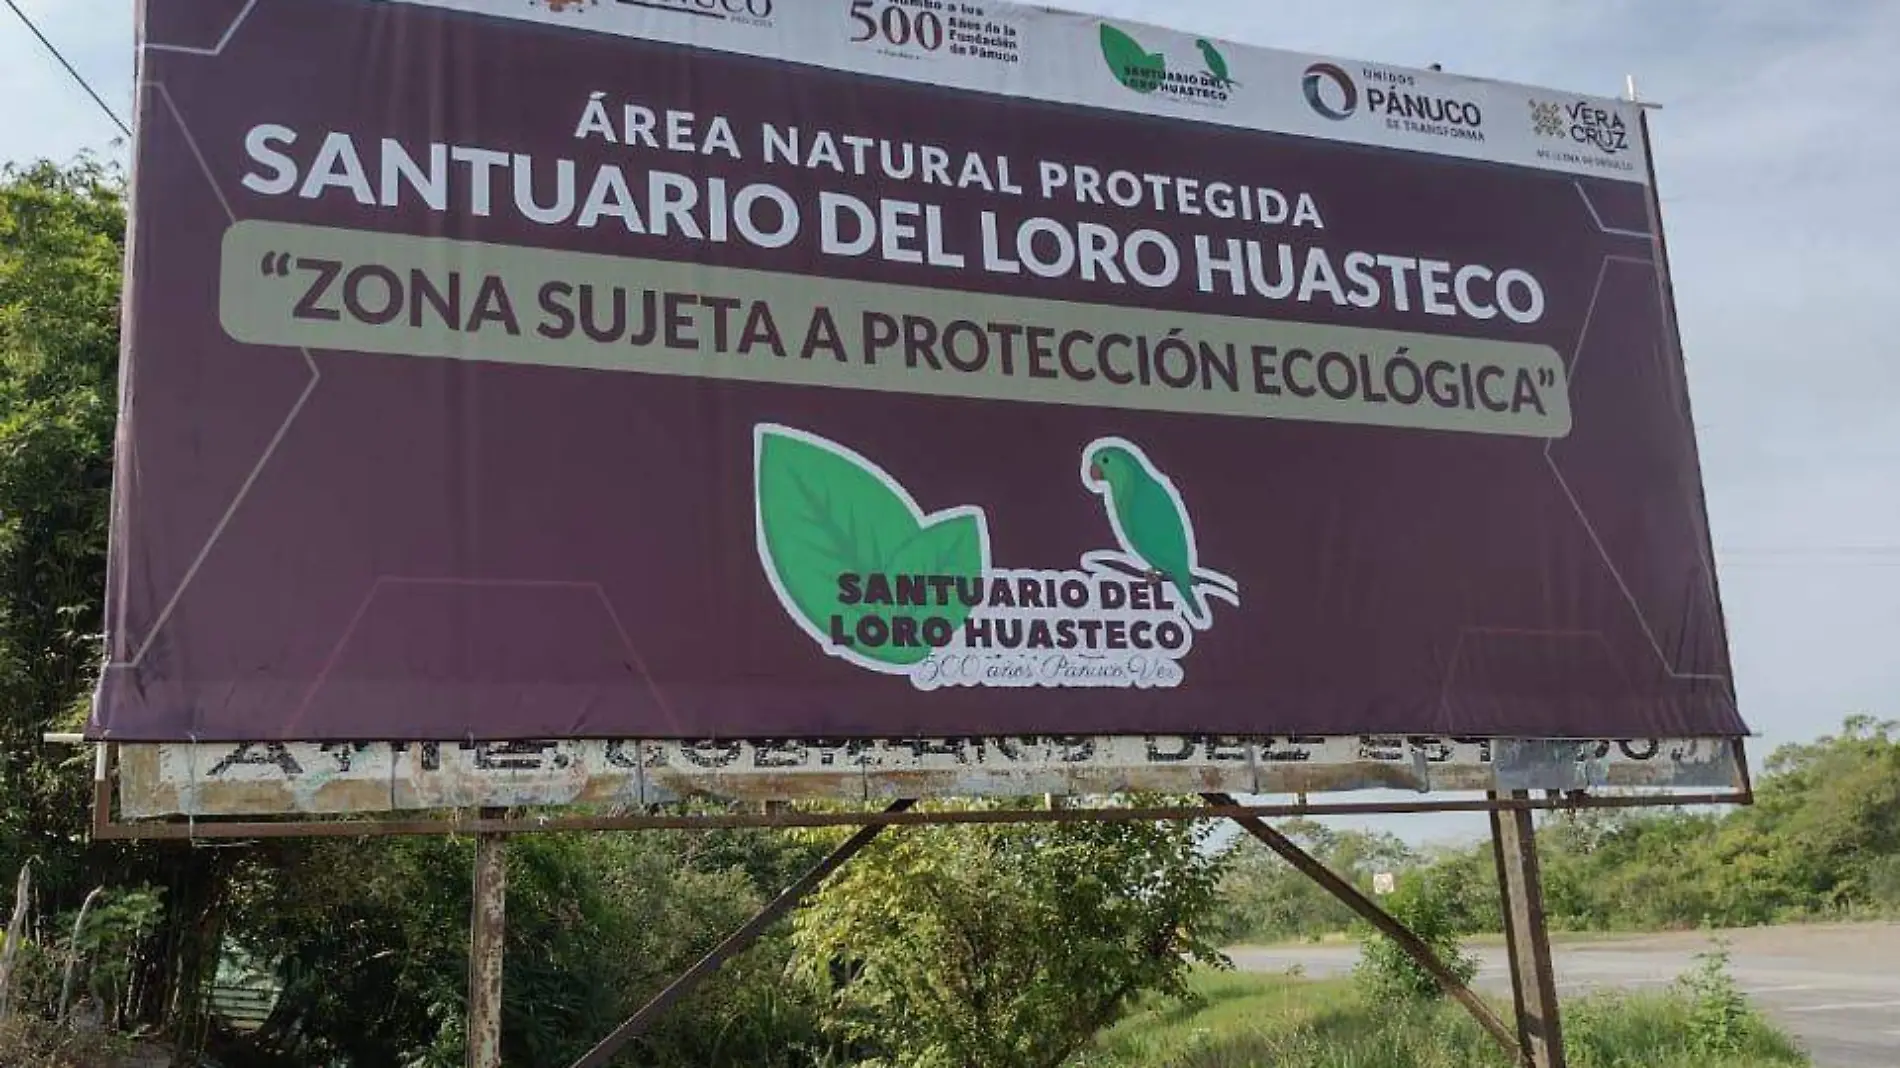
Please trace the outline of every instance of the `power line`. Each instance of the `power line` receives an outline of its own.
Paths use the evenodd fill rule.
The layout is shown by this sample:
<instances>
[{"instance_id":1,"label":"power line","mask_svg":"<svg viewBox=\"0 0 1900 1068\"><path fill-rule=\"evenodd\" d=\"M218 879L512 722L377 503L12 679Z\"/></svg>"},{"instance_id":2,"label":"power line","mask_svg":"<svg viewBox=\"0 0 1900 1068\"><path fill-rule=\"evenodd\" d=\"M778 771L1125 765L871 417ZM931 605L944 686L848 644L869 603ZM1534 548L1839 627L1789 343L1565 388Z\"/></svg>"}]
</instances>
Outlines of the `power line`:
<instances>
[{"instance_id":1,"label":"power line","mask_svg":"<svg viewBox=\"0 0 1900 1068\"><path fill-rule=\"evenodd\" d=\"M66 71L85 91L114 124L129 138L133 135L127 126L49 39L39 29L14 0L5 0L6 4L29 30Z\"/></svg>"}]
</instances>

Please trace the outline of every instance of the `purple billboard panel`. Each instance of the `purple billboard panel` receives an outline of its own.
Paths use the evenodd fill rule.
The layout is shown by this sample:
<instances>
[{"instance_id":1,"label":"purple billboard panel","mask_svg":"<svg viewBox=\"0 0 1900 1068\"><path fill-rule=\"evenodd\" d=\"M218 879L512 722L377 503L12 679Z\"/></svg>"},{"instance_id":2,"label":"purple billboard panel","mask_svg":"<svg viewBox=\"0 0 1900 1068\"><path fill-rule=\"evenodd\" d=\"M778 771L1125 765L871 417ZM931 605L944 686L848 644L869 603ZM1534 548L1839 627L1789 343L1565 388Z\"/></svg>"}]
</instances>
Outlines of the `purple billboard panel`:
<instances>
[{"instance_id":1,"label":"purple billboard panel","mask_svg":"<svg viewBox=\"0 0 1900 1068\"><path fill-rule=\"evenodd\" d=\"M1229 45L1171 32L1001 4L640 3L619 0L145 0L107 664L89 734L124 741L873 737L1197 733L1573 738L1740 736L1691 423L1633 107L1534 89Z\"/></svg>"}]
</instances>

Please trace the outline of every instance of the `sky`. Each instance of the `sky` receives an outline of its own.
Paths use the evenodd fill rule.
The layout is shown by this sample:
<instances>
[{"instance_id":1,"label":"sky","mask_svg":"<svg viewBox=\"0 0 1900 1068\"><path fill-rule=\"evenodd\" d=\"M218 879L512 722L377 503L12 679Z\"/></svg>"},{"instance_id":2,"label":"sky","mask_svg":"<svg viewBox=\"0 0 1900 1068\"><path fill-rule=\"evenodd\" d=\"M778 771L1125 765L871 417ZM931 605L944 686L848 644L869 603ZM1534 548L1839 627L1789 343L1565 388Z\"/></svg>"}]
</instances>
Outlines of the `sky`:
<instances>
[{"instance_id":1,"label":"sky","mask_svg":"<svg viewBox=\"0 0 1900 1068\"><path fill-rule=\"evenodd\" d=\"M1590 0L1353 0L1063 0L1062 6L1259 45L1400 65L1442 64L1447 71L1606 95L1619 94L1632 74L1642 98L1662 105L1652 116L1657 171L1741 709L1758 736L1751 744L1755 764L1775 746L1832 731L1851 712L1900 717L1900 349L1890 316L1900 312L1900 10L1900 0ZM118 130L9 12L0 11L0 98L14 102L0 128L0 161L69 160L84 151L123 160ZM123 119L130 111L132 44L131 0L17 0ZM1466 816L1380 822L1414 840L1481 833L1483 824Z\"/></svg>"}]
</instances>

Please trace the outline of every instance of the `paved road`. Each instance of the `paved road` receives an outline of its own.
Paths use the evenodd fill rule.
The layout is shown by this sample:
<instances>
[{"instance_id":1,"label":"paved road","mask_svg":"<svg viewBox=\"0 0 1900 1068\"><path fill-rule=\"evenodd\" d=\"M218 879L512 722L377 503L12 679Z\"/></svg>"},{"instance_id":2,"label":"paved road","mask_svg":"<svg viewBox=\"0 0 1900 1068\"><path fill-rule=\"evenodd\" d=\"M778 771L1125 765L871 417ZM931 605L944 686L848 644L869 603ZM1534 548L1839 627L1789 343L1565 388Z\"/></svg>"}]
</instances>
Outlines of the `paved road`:
<instances>
[{"instance_id":1,"label":"paved road","mask_svg":"<svg viewBox=\"0 0 1900 1068\"><path fill-rule=\"evenodd\" d=\"M1895 1068L1900 1065L1900 924L1880 924L1753 929L1721 933L1730 942L1731 971L1740 985L1774 1020L1798 1037L1813 1055L1816 1068ZM1592 942L1563 942L1552 946L1559 987L1567 995L1594 988L1662 986L1695 966L1694 956L1711 945L1708 934L1669 934ZM1238 969L1280 973L1297 964L1314 977L1346 974L1358 957L1349 943L1269 948L1241 948L1229 951ZM1481 988L1509 993L1509 970L1502 947L1486 946L1476 950L1483 964L1477 982Z\"/></svg>"}]
</instances>

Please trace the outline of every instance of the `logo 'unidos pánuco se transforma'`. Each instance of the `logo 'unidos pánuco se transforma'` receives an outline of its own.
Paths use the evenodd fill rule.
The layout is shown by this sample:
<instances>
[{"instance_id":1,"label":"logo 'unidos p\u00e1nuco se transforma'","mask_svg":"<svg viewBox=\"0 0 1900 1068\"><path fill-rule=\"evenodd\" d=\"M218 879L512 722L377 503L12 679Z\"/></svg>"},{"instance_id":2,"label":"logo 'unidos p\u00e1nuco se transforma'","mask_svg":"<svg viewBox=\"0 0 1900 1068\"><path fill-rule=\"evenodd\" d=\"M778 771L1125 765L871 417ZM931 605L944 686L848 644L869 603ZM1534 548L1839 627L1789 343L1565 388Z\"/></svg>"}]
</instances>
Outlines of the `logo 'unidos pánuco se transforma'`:
<instances>
[{"instance_id":1,"label":"logo 'unidos p\u00e1nuco se transforma'","mask_svg":"<svg viewBox=\"0 0 1900 1068\"><path fill-rule=\"evenodd\" d=\"M866 670L905 676L920 690L953 686L1168 687L1179 685L1195 634L1212 627L1216 601L1238 606L1240 592L1231 578L1201 566L1192 521L1181 492L1138 445L1106 436L1084 446L1079 459L1083 490L1096 495L1115 548L1085 548L1073 568L1000 568L990 559L990 517L979 506L964 504L927 511L907 489L878 465L843 445L791 427L762 423L754 431L756 539L763 572L789 617L825 652Z\"/></svg>"},{"instance_id":2,"label":"logo 'unidos p\u00e1nuco se transforma'","mask_svg":"<svg viewBox=\"0 0 1900 1068\"><path fill-rule=\"evenodd\" d=\"M1332 63L1316 62L1305 70L1302 80L1303 95L1311 108L1323 117L1335 121L1345 121L1357 111L1359 98L1358 88L1350 76L1340 67Z\"/></svg>"}]
</instances>

